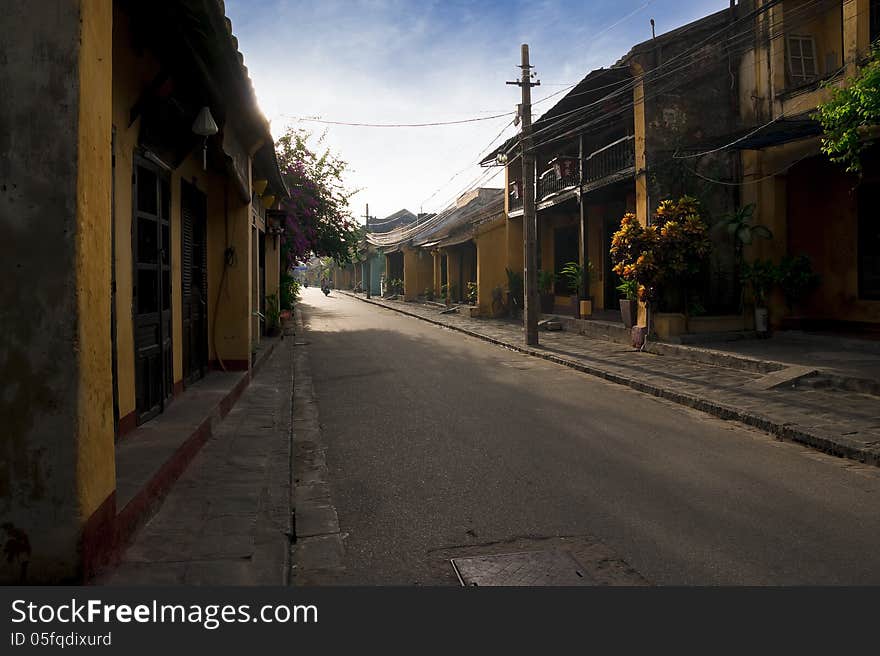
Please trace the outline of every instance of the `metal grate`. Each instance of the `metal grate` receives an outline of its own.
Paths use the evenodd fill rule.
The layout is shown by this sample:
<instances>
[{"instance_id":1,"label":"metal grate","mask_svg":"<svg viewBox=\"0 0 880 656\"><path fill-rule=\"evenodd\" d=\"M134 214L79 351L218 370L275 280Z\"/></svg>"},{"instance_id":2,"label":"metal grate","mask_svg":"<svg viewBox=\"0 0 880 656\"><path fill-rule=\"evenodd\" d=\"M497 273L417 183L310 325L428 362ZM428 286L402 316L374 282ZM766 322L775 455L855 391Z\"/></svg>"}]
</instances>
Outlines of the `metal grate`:
<instances>
[{"instance_id":1,"label":"metal grate","mask_svg":"<svg viewBox=\"0 0 880 656\"><path fill-rule=\"evenodd\" d=\"M453 558L451 563L460 581L463 586L587 586L596 585L595 581L588 575L584 568L569 552L561 550L552 550Z\"/></svg>"}]
</instances>

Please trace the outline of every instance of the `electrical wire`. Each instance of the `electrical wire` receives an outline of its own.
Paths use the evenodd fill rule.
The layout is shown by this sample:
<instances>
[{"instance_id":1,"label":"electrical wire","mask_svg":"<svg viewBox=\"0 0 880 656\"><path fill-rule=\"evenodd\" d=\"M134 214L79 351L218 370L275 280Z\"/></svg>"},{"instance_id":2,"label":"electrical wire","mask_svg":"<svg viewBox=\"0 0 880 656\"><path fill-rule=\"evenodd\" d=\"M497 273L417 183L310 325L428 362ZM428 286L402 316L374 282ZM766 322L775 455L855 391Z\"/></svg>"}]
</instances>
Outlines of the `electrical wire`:
<instances>
[{"instance_id":1,"label":"electrical wire","mask_svg":"<svg viewBox=\"0 0 880 656\"><path fill-rule=\"evenodd\" d=\"M576 124L583 114L595 106L607 102L628 89L621 90L608 94L593 102L554 118L554 122L532 133L533 149L560 139L570 137L572 133L607 120L608 116L604 115L586 123ZM824 4L828 0L812 0L808 3L788 12L785 24L792 26L791 16L801 10L801 23L811 19L811 15L803 16L804 9L819 4ZM689 78L676 80L674 84L655 90L652 94L646 95L645 100L652 99L688 82ZM701 57L701 53L696 52L692 54L692 60L683 64L651 81L669 76L690 66ZM558 131L569 127L569 132L561 135L535 142L533 137L553 130ZM754 26L735 36L743 41L751 38L749 32L753 32L758 28ZM733 52L729 51L721 53L726 56L740 54L753 48L752 44L745 49ZM633 101L618 108L617 112L622 113L635 106ZM641 80L648 77L648 72L639 78L632 80L631 89ZM779 38L785 34L778 33L773 35L771 39ZM517 144L512 144L506 152L510 153ZM652 72L660 70L663 65L656 67ZM561 121L567 114L569 118ZM706 44L705 39L699 43ZM673 60L669 59L664 65ZM716 35L723 31L717 31Z\"/></svg>"},{"instance_id":2,"label":"electrical wire","mask_svg":"<svg viewBox=\"0 0 880 656\"><path fill-rule=\"evenodd\" d=\"M435 122L417 123L391 123L385 124L336 121L326 120L315 117L289 117L299 121L341 126L358 127L383 128L415 128L458 125L490 120L513 115L517 112L506 112L504 113L483 117L477 117L459 120Z\"/></svg>"}]
</instances>

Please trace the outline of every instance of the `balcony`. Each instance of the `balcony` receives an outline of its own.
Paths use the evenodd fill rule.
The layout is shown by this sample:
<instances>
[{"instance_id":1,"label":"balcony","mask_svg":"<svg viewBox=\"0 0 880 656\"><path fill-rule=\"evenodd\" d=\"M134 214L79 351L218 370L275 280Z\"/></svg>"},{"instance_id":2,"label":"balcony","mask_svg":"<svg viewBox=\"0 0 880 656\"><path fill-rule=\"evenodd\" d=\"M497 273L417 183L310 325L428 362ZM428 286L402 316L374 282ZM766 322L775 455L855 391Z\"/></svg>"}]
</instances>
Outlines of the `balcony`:
<instances>
[{"instance_id":1,"label":"balcony","mask_svg":"<svg viewBox=\"0 0 880 656\"><path fill-rule=\"evenodd\" d=\"M524 199L523 201L522 185L522 181L515 181L510 183L508 194L509 194L509 213L523 209Z\"/></svg>"},{"instance_id":2,"label":"balcony","mask_svg":"<svg viewBox=\"0 0 880 656\"><path fill-rule=\"evenodd\" d=\"M538 202L543 201L564 191L578 187L580 182L577 164L577 158L559 158L551 162L552 166L541 175L538 184Z\"/></svg>"},{"instance_id":3,"label":"balcony","mask_svg":"<svg viewBox=\"0 0 880 656\"><path fill-rule=\"evenodd\" d=\"M584 176L581 190L586 193L631 177L635 174L635 165L634 136L626 136L593 152L584 159L583 168ZM566 192L578 189L580 181L576 157L561 157L551 162L552 166L542 173L536 184L536 202L541 210L571 198L572 194ZM509 203L508 211L512 214L521 212L523 208L522 181L515 181L510 183L508 191Z\"/></svg>"},{"instance_id":4,"label":"balcony","mask_svg":"<svg viewBox=\"0 0 880 656\"><path fill-rule=\"evenodd\" d=\"M626 136L594 152L587 157L584 163L584 191L590 191L633 175L635 170L634 136Z\"/></svg>"}]
</instances>

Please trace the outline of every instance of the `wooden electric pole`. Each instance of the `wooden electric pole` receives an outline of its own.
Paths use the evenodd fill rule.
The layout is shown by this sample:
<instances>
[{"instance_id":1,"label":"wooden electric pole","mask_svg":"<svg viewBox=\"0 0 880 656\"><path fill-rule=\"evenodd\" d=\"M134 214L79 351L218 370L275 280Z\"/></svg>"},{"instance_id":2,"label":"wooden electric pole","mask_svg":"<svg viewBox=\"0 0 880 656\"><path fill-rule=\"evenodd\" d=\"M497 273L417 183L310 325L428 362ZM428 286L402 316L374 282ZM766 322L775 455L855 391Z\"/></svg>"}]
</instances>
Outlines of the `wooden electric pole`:
<instances>
[{"instance_id":1,"label":"wooden electric pole","mask_svg":"<svg viewBox=\"0 0 880 656\"><path fill-rule=\"evenodd\" d=\"M538 330L539 298L537 286L537 250L536 245L537 227L535 203L535 157L531 145L531 87L540 85L540 80L532 82L531 66L529 60L529 47L524 43L521 47L521 62L522 76L520 81L506 83L520 85L522 92L522 100L520 112L521 124L521 155L523 170L523 222L524 244L524 327L526 345L533 346L539 345Z\"/></svg>"},{"instance_id":2,"label":"wooden electric pole","mask_svg":"<svg viewBox=\"0 0 880 656\"><path fill-rule=\"evenodd\" d=\"M366 279L364 284L366 292L366 298L371 300L371 264L370 245L369 241L365 238L365 252L366 260L365 275ZM365 213L365 232L368 232L370 218L369 209L369 205L367 202Z\"/></svg>"}]
</instances>

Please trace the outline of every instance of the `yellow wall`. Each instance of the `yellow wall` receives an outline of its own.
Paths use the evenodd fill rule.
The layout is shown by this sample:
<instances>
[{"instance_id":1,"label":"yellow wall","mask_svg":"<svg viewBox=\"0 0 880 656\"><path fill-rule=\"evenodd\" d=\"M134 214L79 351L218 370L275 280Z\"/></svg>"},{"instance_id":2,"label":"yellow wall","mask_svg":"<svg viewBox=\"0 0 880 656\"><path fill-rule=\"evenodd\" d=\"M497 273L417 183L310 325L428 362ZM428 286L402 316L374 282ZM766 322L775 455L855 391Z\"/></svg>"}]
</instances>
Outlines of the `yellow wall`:
<instances>
[{"instance_id":1,"label":"yellow wall","mask_svg":"<svg viewBox=\"0 0 880 656\"><path fill-rule=\"evenodd\" d=\"M439 298L442 285L446 282L442 278L442 257L440 251L432 251L433 265L433 274L432 281L435 298Z\"/></svg>"},{"instance_id":2,"label":"yellow wall","mask_svg":"<svg viewBox=\"0 0 880 656\"><path fill-rule=\"evenodd\" d=\"M410 301L414 300L433 284L434 271L433 260L430 253L422 249L410 248L403 249L404 259L404 300Z\"/></svg>"},{"instance_id":3,"label":"yellow wall","mask_svg":"<svg viewBox=\"0 0 880 656\"><path fill-rule=\"evenodd\" d=\"M81 4L81 45L79 55L79 102L77 188L76 274L79 393L77 419L77 486L80 520L87 520L115 488L115 466L110 328L111 234L111 189L109 173L111 169L112 59L112 0L91 0Z\"/></svg>"},{"instance_id":4,"label":"yellow wall","mask_svg":"<svg viewBox=\"0 0 880 656\"><path fill-rule=\"evenodd\" d=\"M447 278L443 283L447 285L448 293L453 301L459 301L462 297L462 291L459 287L459 273L461 269L461 257L459 252L454 249L444 249L447 259Z\"/></svg>"},{"instance_id":5,"label":"yellow wall","mask_svg":"<svg viewBox=\"0 0 880 656\"><path fill-rule=\"evenodd\" d=\"M481 316L492 316L493 288L498 287L507 288L507 278L505 269L507 264L507 251L506 247L507 231L507 222L503 218L492 224L489 229L478 235L476 239L477 251L477 268L478 302Z\"/></svg>"},{"instance_id":6,"label":"yellow wall","mask_svg":"<svg viewBox=\"0 0 880 656\"><path fill-rule=\"evenodd\" d=\"M636 183L636 202L635 213L641 225L647 225L650 214L647 183L646 130L645 105L645 94L644 81L639 77L633 91L634 107L634 136ZM641 75L641 67L635 64L633 72L636 76Z\"/></svg>"},{"instance_id":7,"label":"yellow wall","mask_svg":"<svg viewBox=\"0 0 880 656\"><path fill-rule=\"evenodd\" d=\"M819 139L808 139L758 151L743 151L742 158L744 180L758 181L741 187L741 204L756 204L755 221L769 227L774 239L757 241L745 251L746 259L770 259L777 262L787 254L807 253L823 281L809 302L794 312L812 317L867 321L880 321L879 303L857 299L856 231L857 219L852 179L848 181L840 168L829 164L819 152ZM740 105L744 116L761 123L769 120L771 106L774 116L794 114L812 110L830 96L832 90L824 88L787 94L785 40L777 37L771 41L769 49L763 44L747 55L741 68ZM803 0L787 0L771 9L767 23L776 26L776 33L812 34L816 41L819 70L824 74L824 52L833 51L838 54L838 64L846 63L846 75L853 75L857 65L869 52L869 0L844 0L837 6L805 23L794 24L785 20ZM776 322L789 313L778 290L770 298L771 319ZM834 84L845 83L842 74ZM769 57L770 76L766 72Z\"/></svg>"},{"instance_id":8,"label":"yellow wall","mask_svg":"<svg viewBox=\"0 0 880 656\"><path fill-rule=\"evenodd\" d=\"M635 85L633 92L634 105L633 109L634 119L634 133L635 163L636 174L635 181L635 205L634 212L640 224L647 225L651 214L650 201L647 184L646 126L645 107L645 90L643 78L637 77L638 81ZM639 301L638 320L638 325L646 326L648 317L645 304ZM632 71L634 76L641 76L643 72L642 67L635 63Z\"/></svg>"}]
</instances>

